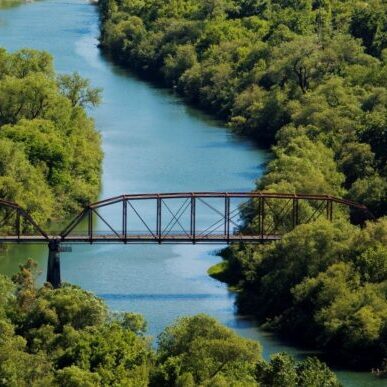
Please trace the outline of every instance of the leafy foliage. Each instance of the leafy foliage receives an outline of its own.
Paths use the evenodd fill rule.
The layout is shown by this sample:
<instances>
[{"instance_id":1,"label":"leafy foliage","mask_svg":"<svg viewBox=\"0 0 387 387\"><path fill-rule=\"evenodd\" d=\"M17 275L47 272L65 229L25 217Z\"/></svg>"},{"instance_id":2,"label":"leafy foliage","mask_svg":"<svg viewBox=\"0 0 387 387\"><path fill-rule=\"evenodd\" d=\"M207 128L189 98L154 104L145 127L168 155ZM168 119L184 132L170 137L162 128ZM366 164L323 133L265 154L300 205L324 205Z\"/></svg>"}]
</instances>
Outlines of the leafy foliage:
<instances>
[{"instance_id":1,"label":"leafy foliage","mask_svg":"<svg viewBox=\"0 0 387 387\"><path fill-rule=\"evenodd\" d=\"M231 385L258 386L263 378L277 378L277 373L293 375L296 371L305 382L302 386L317 380L327 380L327 386L337 386L335 375L316 359L310 359L298 364L288 357L288 363L278 371L261 359L261 349L258 343L238 337L235 333L208 316L202 315L181 318L160 334L158 350L152 350L149 338L145 337L145 322L141 315L130 313L108 313L106 305L94 295L67 283L57 290L48 285L39 288L35 287L36 264L28 260L11 280L4 276L0 276L0 386L106 386L110 385L139 386L227 386Z\"/></svg>"},{"instance_id":2,"label":"leafy foliage","mask_svg":"<svg viewBox=\"0 0 387 387\"><path fill-rule=\"evenodd\" d=\"M257 189L273 192L321 193L345 197L364 203L379 221L360 230L346 222L364 223L364 215L354 210L351 214L338 211L335 224L323 223L300 226L275 245L258 247L234 246L224 253L227 263L212 269L213 274L242 289L238 297L240 309L256 315L259 320L288 334L295 333L310 344L314 344L359 367L379 366L386 356L386 285L385 268L387 260L386 242L387 186L387 135L386 52L387 2L379 0L365 1L199 0L138 1L120 0L100 0L102 23L101 45L117 61L149 77L164 81L189 101L224 118L235 131L272 146L274 157L268 164L265 175L257 182ZM293 385L300 376L294 368L293 376L282 381L270 379L270 367L266 365L266 371L262 370L261 382L276 385ZM245 228L257 227L257 203L252 201L250 207L244 210ZM273 369L289 363L288 359L279 356L272 364ZM313 213L312 204L299 209L305 214ZM187 380L198 380L196 375L184 374Z\"/></svg>"},{"instance_id":3,"label":"leafy foliage","mask_svg":"<svg viewBox=\"0 0 387 387\"><path fill-rule=\"evenodd\" d=\"M232 246L225 256L228 262L227 270L235 274L226 276L242 290L238 295L238 305L242 311L254 313L259 321L287 335L300 338L310 345L315 345L329 352L332 357L345 361L355 367L368 369L379 366L387 356L385 342L387 331L387 303L386 299L387 279L387 220L385 217L374 223L370 222L363 230L342 221L332 223L322 221L307 225L301 225L287 235L279 242L272 246L248 247Z\"/></svg>"},{"instance_id":4,"label":"leafy foliage","mask_svg":"<svg viewBox=\"0 0 387 387\"><path fill-rule=\"evenodd\" d=\"M188 100L226 119L235 130L270 145L277 141L275 152L278 156L288 152L290 140L307 148L310 141L315 149L298 155L299 160L274 160L268 171L275 169L281 182L276 188L284 188L288 182L296 192L310 191L346 195L352 199L364 201L377 217L386 214L386 141L386 47L387 9L384 1L316 1L308 0L295 2L272 0L263 1L225 0L213 1L173 0L161 2L157 0L143 1L103 0L99 2L102 18L101 45L119 62L147 76L161 80L173 87ZM266 182L261 182L258 188L267 187ZM315 166L312 154L320 161Z\"/></svg>"},{"instance_id":5,"label":"leafy foliage","mask_svg":"<svg viewBox=\"0 0 387 387\"><path fill-rule=\"evenodd\" d=\"M153 384L156 386L173 384L182 377L192 379L195 385L210 385L213 380L221 380L228 384L237 383L254 383L254 363L260 359L261 350L259 344L239 337L230 330L221 325L211 318L204 315L200 315L192 317L182 318L172 326L166 328L159 338L159 343L157 362L159 366L153 378Z\"/></svg>"},{"instance_id":6,"label":"leafy foliage","mask_svg":"<svg viewBox=\"0 0 387 387\"><path fill-rule=\"evenodd\" d=\"M102 155L99 136L95 131L93 121L86 115L85 106L98 104L100 97L100 90L91 88L88 81L83 79L77 74L56 76L53 68L51 56L44 52L24 49L11 54L0 48L0 196L4 199L16 202L27 209L37 221L44 223L71 214L87 203L95 199L99 191Z\"/></svg>"},{"instance_id":7,"label":"leafy foliage","mask_svg":"<svg viewBox=\"0 0 387 387\"><path fill-rule=\"evenodd\" d=\"M334 375L324 363L322 363L315 358L309 358L297 363L287 353L280 353L275 355L274 355L269 363L263 362L258 363L256 369L256 377L261 386L274 387L288 386L313 387L329 387L340 386L340 385Z\"/></svg>"}]
</instances>

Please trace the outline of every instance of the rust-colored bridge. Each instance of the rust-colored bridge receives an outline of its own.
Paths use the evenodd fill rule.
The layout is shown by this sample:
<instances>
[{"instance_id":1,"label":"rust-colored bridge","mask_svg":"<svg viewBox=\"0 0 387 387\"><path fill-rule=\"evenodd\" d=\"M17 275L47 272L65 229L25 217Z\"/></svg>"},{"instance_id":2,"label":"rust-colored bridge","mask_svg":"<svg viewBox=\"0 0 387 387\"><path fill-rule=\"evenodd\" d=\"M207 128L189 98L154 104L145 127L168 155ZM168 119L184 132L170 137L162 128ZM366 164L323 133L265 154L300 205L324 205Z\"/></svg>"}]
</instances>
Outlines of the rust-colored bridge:
<instances>
[{"instance_id":1,"label":"rust-colored bridge","mask_svg":"<svg viewBox=\"0 0 387 387\"><path fill-rule=\"evenodd\" d=\"M49 245L49 258L47 280L55 286L60 286L60 262L59 255L62 243L116 243L133 244L155 243L160 244L175 243L211 243L226 244L234 242L253 243L261 243L279 240L282 236L300 224L310 223L322 217L333 220L336 212L344 212L351 208L367 211L365 206L351 201L326 195L294 194L285 194L266 192L196 192L190 193L141 194L124 195L100 201L89 205L77 216L72 220L64 230L57 232L45 232L23 208L12 202L0 200L0 243L44 243Z\"/></svg>"}]
</instances>

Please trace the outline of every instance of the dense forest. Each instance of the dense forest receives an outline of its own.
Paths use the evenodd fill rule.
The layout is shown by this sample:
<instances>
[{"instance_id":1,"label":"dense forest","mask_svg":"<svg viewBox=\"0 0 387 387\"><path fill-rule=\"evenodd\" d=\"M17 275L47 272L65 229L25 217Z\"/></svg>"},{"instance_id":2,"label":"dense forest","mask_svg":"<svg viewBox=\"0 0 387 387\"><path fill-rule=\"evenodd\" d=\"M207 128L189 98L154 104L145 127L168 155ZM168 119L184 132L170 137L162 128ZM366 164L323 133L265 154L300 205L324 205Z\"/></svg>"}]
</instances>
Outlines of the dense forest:
<instances>
[{"instance_id":1,"label":"dense forest","mask_svg":"<svg viewBox=\"0 0 387 387\"><path fill-rule=\"evenodd\" d=\"M254 247L235 245L223 252L225 261L210 271L238 289L238 305L241 311L252 314L267 327L328 351L332 357L358 368L382 367L387 361L387 220L387 151L387 3L381 0L362 1L348 0L101 0L101 46L114 60L144 76L172 87L188 101L221 117L234 130L272 148L274 158L269 163L265 174L257 183L257 189L276 192L329 194L352 199L366 205L378 221L370 222L362 228L349 224L365 222L358 214L340 213L332 223L322 221L298 227L275 245ZM254 210L256 203L252 202L244 220L246 227L255 228Z\"/></svg>"},{"instance_id":2,"label":"dense forest","mask_svg":"<svg viewBox=\"0 0 387 387\"><path fill-rule=\"evenodd\" d=\"M308 345L314 345L326 351L330 358L359 369L383 368L387 357L387 218L382 218L379 222L369 222L363 230L342 220L332 223L327 221L306 225L301 225L287 235L278 243L256 247L236 245L223 252L225 261L211 269L215 277L234 285L238 290L237 302L240 312L253 313L264 326Z\"/></svg>"},{"instance_id":3,"label":"dense forest","mask_svg":"<svg viewBox=\"0 0 387 387\"><path fill-rule=\"evenodd\" d=\"M37 265L29 259L12 278L0 275L0 387L79 386L85 387L104 386L237 386L339 386L337 379L327 366L314 357L298 362L285 353L275 354L269 362L262 360L260 343L241 338L232 331L206 315L181 318L162 332L158 338L157 350L153 349L151 338L146 336L146 322L138 314L109 312L103 301L78 287L66 284L55 290L49 283L41 287L36 287ZM56 75L53 69L51 57L47 53L26 49L11 54L0 48L0 198L18 202L40 222L53 220L71 213L95 198L99 191L101 162L100 138L94 129L93 121L86 115L86 108L98 104L101 92L90 87L89 82L78 75Z\"/></svg>"},{"instance_id":4,"label":"dense forest","mask_svg":"<svg viewBox=\"0 0 387 387\"><path fill-rule=\"evenodd\" d=\"M87 80L83 79L76 73L69 75L58 75L54 72L52 58L48 53L27 49L12 53L0 48L0 198L7 200L14 201L29 211L35 220L40 223L63 218L75 212L98 196L100 185L102 154L99 134L95 130L93 120L87 116L85 108L99 103L100 91L92 88Z\"/></svg>"},{"instance_id":5,"label":"dense forest","mask_svg":"<svg viewBox=\"0 0 387 387\"><path fill-rule=\"evenodd\" d=\"M366 204L377 215L386 214L386 161L387 135L386 92L387 68L386 45L387 5L384 1L319 0L169 0L101 0L100 4L102 19L101 45L117 60L124 65L172 86L188 100L223 117L235 130L269 145L276 143L275 154L277 159L270 164L268 176L260 183L260 188L289 192L319 192L346 196Z\"/></svg>"},{"instance_id":6,"label":"dense forest","mask_svg":"<svg viewBox=\"0 0 387 387\"><path fill-rule=\"evenodd\" d=\"M0 275L0 386L80 386L84 387L105 386L199 386L274 386L331 387L340 385L335 376L324 364L313 357L297 362L285 354L275 354L270 362L262 361L260 345L256 342L241 338L232 331L205 315L181 318L159 335L157 350L152 349L150 337L145 336L146 324L141 315L131 313L111 314L102 300L75 286L66 285L54 290L49 286L35 287L36 266L32 261L28 261L12 279Z\"/></svg>"}]
</instances>

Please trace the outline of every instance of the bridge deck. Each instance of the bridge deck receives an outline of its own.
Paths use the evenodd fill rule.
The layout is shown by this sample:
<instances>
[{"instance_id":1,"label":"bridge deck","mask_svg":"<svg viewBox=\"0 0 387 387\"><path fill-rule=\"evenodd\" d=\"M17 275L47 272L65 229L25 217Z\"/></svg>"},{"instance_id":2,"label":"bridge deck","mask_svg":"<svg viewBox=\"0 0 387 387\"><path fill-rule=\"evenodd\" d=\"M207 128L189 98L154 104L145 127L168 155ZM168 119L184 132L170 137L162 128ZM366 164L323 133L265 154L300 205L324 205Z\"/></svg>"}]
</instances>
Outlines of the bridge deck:
<instances>
[{"instance_id":1,"label":"bridge deck","mask_svg":"<svg viewBox=\"0 0 387 387\"><path fill-rule=\"evenodd\" d=\"M129 244L144 243L166 244L171 243L187 243L185 244L205 243L222 244L234 242L263 243L261 242L274 241L281 239L281 235L228 235L223 234L201 235L197 235L194 237L190 235L176 234L164 235L160 237L156 235L146 234L126 235L128 236L111 234L96 234L91 238L87 235L70 235L63 239L58 235L48 235L49 240L56 239L66 243L125 243ZM35 235L27 236L23 235L19 237L15 236L0 236L0 243L47 243L48 239L43 236Z\"/></svg>"}]
</instances>

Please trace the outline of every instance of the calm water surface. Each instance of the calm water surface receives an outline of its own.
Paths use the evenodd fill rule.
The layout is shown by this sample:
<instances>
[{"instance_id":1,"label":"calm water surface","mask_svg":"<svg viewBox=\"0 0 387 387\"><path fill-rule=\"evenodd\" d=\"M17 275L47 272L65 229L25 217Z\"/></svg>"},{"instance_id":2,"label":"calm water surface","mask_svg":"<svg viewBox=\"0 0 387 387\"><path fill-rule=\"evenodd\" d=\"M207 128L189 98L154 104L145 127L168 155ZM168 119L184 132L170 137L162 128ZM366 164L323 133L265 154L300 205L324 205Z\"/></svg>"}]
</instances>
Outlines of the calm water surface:
<instances>
[{"instance_id":1,"label":"calm water surface","mask_svg":"<svg viewBox=\"0 0 387 387\"><path fill-rule=\"evenodd\" d=\"M103 88L103 104L91 112L103 139L104 161L102 198L128 193L196 191L248 191L253 188L255 179L262 174L268 155L247 141L236 137L216 121L183 104L181 100L167 91L155 87L118 68L103 57L97 47L98 17L95 7L81 0L48 0L0 10L0 45L12 51L25 47L47 50L54 56L57 71L67 73L75 71L92 80L93 86ZM155 336L178 316L203 312L215 317L244 336L258 340L263 344L265 358L274 352L287 351L301 358L305 352L290 346L255 328L254 323L235 315L234 297L224 285L206 276L207 268L219 260L207 246L73 246L73 253L62 253L62 279L78 285L103 297L113 310L140 312L147 318L150 334ZM33 246L15 246L0 257L0 272L11 274L28 256L38 261L44 274L47 254L45 247ZM374 386L380 383L367 374L338 371L339 377L348 386Z\"/></svg>"}]
</instances>

